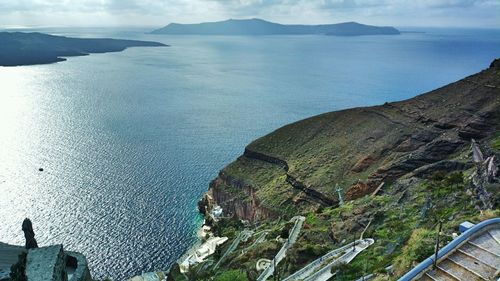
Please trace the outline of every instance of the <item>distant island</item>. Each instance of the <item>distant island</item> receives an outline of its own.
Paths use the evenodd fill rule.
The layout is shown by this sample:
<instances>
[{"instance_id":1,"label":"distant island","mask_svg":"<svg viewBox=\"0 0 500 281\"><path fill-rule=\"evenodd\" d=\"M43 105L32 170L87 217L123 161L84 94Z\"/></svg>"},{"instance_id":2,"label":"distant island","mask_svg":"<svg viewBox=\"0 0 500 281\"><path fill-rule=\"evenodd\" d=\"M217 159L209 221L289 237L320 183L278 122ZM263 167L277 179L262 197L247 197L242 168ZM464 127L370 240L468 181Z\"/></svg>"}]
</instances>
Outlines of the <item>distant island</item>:
<instances>
[{"instance_id":1,"label":"distant island","mask_svg":"<svg viewBox=\"0 0 500 281\"><path fill-rule=\"evenodd\" d=\"M247 19L239 20L231 19L225 21L200 23L198 24L184 24L172 23L164 27L150 32L154 34L187 35L297 35L318 34L340 36L382 35L397 35L401 33L396 28L388 26L376 26L366 25L355 22L350 22L334 24L314 25L288 25L275 23L259 19Z\"/></svg>"},{"instance_id":2,"label":"distant island","mask_svg":"<svg viewBox=\"0 0 500 281\"><path fill-rule=\"evenodd\" d=\"M96 53L117 52L122 51L129 47L137 47L141 46L148 47L163 47L168 45L156 42L129 40L123 40L103 38L72 38L39 33L7 32L0 32L0 66L15 66L54 63L67 60L62 57L75 56L83 56L92 53Z\"/></svg>"}]
</instances>

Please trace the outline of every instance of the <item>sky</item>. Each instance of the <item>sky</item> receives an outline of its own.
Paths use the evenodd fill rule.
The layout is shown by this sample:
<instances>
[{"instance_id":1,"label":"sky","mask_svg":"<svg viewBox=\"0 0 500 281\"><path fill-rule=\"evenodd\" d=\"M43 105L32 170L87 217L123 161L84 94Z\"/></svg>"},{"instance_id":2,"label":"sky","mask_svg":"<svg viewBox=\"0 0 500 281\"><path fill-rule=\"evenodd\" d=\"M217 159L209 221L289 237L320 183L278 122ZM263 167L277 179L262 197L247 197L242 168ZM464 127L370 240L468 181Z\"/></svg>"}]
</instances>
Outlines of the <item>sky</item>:
<instances>
[{"instance_id":1,"label":"sky","mask_svg":"<svg viewBox=\"0 0 500 281\"><path fill-rule=\"evenodd\" d=\"M469 27L500 28L500 0L76 0L0 0L0 27L46 27L67 26L74 27L137 26L160 27L172 22L192 23L230 19L258 18L281 23L300 23L304 24L333 23L352 21L368 24L402 27L420 26L451 27Z\"/></svg>"}]
</instances>

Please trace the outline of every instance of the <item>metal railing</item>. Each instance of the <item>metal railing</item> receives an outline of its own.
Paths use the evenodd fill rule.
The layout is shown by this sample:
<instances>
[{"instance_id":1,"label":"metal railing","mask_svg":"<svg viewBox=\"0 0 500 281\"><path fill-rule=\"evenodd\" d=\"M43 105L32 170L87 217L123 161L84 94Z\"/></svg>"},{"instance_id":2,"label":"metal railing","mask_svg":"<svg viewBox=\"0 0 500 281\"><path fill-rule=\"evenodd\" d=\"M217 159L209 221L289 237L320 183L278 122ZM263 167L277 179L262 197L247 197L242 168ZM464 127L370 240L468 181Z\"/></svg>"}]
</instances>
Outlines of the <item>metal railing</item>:
<instances>
[{"instance_id":1,"label":"metal railing","mask_svg":"<svg viewBox=\"0 0 500 281\"><path fill-rule=\"evenodd\" d=\"M359 245L363 245L367 244L370 245L373 243L373 239L367 238L369 239L363 239L357 240L341 247L331 251L317 259L313 261L301 269L297 271L283 280L283 281L300 280L305 278L309 278L312 274L316 274L315 271L317 270L322 271L327 268L329 264L323 265L324 262L333 258L336 260L330 262L330 264L337 261L341 261L343 257L344 257L351 253L354 246Z\"/></svg>"}]
</instances>

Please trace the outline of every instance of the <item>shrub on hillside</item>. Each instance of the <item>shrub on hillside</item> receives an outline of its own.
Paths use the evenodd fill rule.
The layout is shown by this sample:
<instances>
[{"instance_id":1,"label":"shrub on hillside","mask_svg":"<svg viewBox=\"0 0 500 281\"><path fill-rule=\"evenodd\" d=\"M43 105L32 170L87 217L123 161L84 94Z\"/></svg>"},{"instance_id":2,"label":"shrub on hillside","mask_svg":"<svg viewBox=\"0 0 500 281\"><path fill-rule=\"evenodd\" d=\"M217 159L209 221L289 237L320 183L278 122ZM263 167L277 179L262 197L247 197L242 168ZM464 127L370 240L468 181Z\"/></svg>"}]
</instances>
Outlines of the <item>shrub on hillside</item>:
<instances>
[{"instance_id":1,"label":"shrub on hillside","mask_svg":"<svg viewBox=\"0 0 500 281\"><path fill-rule=\"evenodd\" d=\"M246 273L240 270L230 270L228 271L222 272L222 273L216 276L215 281L248 281L248 278Z\"/></svg>"},{"instance_id":2,"label":"shrub on hillside","mask_svg":"<svg viewBox=\"0 0 500 281\"><path fill-rule=\"evenodd\" d=\"M400 276L406 272L419 262L433 254L434 248L435 238L436 232L426 229L420 228L416 228L412 233L410 237L405 245L402 249L401 255L397 256L394 262L394 270L396 275Z\"/></svg>"}]
</instances>

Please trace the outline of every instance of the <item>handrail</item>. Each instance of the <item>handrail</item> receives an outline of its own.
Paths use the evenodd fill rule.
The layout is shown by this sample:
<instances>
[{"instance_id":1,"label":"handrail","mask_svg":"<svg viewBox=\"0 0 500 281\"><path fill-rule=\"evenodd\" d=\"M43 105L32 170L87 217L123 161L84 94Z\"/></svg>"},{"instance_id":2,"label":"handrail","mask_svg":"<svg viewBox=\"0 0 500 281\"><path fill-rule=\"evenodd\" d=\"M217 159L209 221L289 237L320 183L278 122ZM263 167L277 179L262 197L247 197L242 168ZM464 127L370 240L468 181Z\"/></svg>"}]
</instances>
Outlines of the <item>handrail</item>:
<instances>
[{"instance_id":1,"label":"handrail","mask_svg":"<svg viewBox=\"0 0 500 281\"><path fill-rule=\"evenodd\" d=\"M484 228L488 226L496 224L500 224L500 218L495 218L486 220L475 225L452 241L444 247L438 252L437 259L438 261L443 257L453 250L459 246L473 235L480 231ZM410 281L412 280L431 266L432 266L434 259L434 254L405 274L405 275L398 279L398 281Z\"/></svg>"},{"instance_id":2,"label":"handrail","mask_svg":"<svg viewBox=\"0 0 500 281\"><path fill-rule=\"evenodd\" d=\"M293 278L296 278L301 275L308 271L312 268L320 266L324 261L336 256L337 256L345 250L353 247L353 243L360 243L364 240L357 240L354 242L352 242L339 248L335 249L331 251L311 262L299 270L295 272L283 280L284 281L293 280Z\"/></svg>"},{"instance_id":3,"label":"handrail","mask_svg":"<svg viewBox=\"0 0 500 281\"><path fill-rule=\"evenodd\" d=\"M332 267L337 264L345 263L346 264L353 260L355 257L374 243L374 239L368 238L363 240L359 245L359 250L355 248L351 251L346 252L336 259L332 261L325 266L320 269L316 272L304 279L304 281L323 280L329 279L337 273L331 273ZM326 273L330 273L331 275L327 277L323 276ZM358 247L356 244L354 247Z\"/></svg>"}]
</instances>

